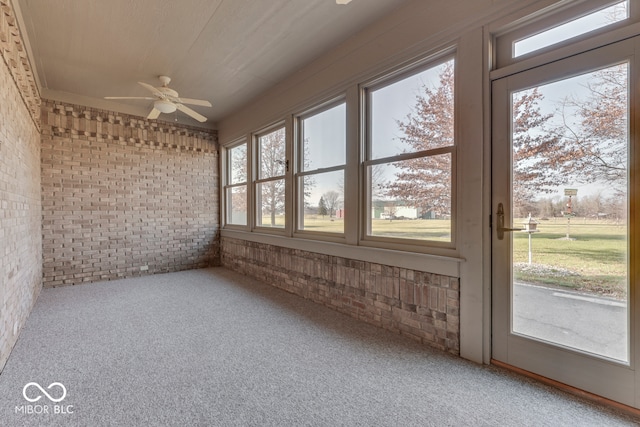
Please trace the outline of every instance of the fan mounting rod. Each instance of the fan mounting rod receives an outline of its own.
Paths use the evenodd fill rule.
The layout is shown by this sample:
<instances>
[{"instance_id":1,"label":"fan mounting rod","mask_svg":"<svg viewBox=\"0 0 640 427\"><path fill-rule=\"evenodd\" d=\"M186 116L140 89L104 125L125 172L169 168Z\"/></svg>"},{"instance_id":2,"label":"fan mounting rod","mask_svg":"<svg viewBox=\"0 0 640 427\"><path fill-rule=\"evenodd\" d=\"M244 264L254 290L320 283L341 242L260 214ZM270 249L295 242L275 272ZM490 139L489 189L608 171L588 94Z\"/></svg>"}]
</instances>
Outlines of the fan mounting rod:
<instances>
[{"instance_id":1,"label":"fan mounting rod","mask_svg":"<svg viewBox=\"0 0 640 427\"><path fill-rule=\"evenodd\" d=\"M161 82L163 84L161 85L167 87L171 80L171 78L167 76L162 75L158 77Z\"/></svg>"}]
</instances>

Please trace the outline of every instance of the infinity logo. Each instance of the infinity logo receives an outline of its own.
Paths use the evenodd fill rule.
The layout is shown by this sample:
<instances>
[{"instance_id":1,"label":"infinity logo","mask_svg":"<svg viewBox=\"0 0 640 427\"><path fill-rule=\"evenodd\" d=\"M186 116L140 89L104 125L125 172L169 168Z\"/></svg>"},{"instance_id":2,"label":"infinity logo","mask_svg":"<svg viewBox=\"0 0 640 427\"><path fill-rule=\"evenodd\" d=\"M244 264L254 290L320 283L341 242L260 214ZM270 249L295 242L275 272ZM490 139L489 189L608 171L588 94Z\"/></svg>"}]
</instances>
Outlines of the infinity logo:
<instances>
[{"instance_id":1,"label":"infinity logo","mask_svg":"<svg viewBox=\"0 0 640 427\"><path fill-rule=\"evenodd\" d=\"M52 387L57 386L62 389L62 397L56 399L49 394L39 384L35 382L29 382L24 386L23 391L23 395L26 400L30 402L35 402L41 399L41 394L34 398L29 398L26 393L27 389L31 386L34 386L39 389L41 393L45 395L51 401L56 403L62 401L66 396L67 391L64 385L58 382L52 383L46 388L50 390Z\"/></svg>"}]
</instances>

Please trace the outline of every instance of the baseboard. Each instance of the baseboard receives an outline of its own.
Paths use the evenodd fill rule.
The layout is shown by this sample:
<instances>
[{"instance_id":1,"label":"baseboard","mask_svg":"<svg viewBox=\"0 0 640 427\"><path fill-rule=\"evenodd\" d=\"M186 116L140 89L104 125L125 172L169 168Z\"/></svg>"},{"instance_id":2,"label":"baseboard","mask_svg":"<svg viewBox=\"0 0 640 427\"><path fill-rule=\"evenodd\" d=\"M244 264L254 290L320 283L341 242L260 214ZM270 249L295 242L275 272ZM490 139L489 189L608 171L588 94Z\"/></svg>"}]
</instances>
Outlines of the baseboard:
<instances>
[{"instance_id":1,"label":"baseboard","mask_svg":"<svg viewBox=\"0 0 640 427\"><path fill-rule=\"evenodd\" d=\"M497 367L531 378L569 393L586 399L592 402L600 404L626 413L632 416L640 418L640 409L629 406L583 390L531 372L491 358L491 364Z\"/></svg>"}]
</instances>

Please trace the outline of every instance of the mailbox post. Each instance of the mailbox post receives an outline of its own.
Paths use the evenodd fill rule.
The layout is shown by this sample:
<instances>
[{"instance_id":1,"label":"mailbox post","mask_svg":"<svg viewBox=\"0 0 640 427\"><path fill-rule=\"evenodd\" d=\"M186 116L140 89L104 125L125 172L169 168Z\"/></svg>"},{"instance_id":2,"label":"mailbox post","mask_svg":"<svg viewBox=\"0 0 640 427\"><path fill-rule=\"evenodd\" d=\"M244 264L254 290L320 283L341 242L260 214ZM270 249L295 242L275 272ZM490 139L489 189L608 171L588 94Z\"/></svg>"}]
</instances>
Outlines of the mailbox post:
<instances>
[{"instance_id":1,"label":"mailbox post","mask_svg":"<svg viewBox=\"0 0 640 427\"><path fill-rule=\"evenodd\" d=\"M537 228L538 222L532 218L531 214L529 214L528 218L523 222L524 228L522 232L528 233L528 264L531 265L532 263L532 234L540 231Z\"/></svg>"},{"instance_id":2,"label":"mailbox post","mask_svg":"<svg viewBox=\"0 0 640 427\"><path fill-rule=\"evenodd\" d=\"M570 224L571 216L573 216L572 207L572 198L573 196L577 196L577 189L573 189L565 188L564 192L565 196L568 196L567 210L565 215L567 218L567 227L566 240L571 240L570 235Z\"/></svg>"}]
</instances>

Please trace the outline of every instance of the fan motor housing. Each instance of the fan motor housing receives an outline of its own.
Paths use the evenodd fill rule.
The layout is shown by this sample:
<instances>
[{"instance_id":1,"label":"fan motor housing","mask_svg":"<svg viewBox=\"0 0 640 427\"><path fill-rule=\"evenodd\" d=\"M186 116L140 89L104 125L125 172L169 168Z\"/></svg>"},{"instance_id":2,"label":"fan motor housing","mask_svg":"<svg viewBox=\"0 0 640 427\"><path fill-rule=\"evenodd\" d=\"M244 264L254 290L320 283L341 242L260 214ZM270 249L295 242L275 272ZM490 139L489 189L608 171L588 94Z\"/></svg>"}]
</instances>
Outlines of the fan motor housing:
<instances>
[{"instance_id":1,"label":"fan motor housing","mask_svg":"<svg viewBox=\"0 0 640 427\"><path fill-rule=\"evenodd\" d=\"M166 96L176 98L178 97L178 92L174 90L167 87L158 87L157 90Z\"/></svg>"}]
</instances>

